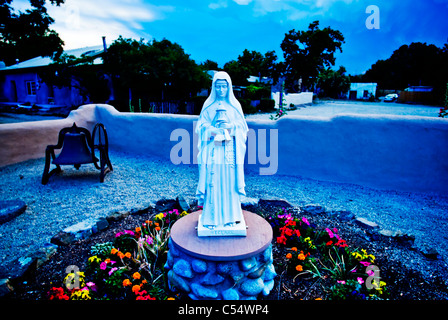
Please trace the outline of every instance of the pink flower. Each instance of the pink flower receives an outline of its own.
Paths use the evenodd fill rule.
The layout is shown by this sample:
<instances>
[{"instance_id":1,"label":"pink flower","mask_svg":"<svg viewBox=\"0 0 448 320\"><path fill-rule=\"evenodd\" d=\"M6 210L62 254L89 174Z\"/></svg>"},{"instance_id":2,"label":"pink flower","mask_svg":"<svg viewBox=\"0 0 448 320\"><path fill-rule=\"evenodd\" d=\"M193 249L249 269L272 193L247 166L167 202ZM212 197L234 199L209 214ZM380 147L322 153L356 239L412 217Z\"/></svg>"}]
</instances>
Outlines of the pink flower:
<instances>
[{"instance_id":1,"label":"pink flower","mask_svg":"<svg viewBox=\"0 0 448 320\"><path fill-rule=\"evenodd\" d=\"M124 231L127 235L128 234L132 236L134 236L134 232L130 230L126 230Z\"/></svg>"},{"instance_id":2,"label":"pink flower","mask_svg":"<svg viewBox=\"0 0 448 320\"><path fill-rule=\"evenodd\" d=\"M363 284L364 282L364 281L361 277L357 277L357 280L359 284Z\"/></svg>"},{"instance_id":3,"label":"pink flower","mask_svg":"<svg viewBox=\"0 0 448 320\"><path fill-rule=\"evenodd\" d=\"M368 270L366 273L370 276L374 276L374 271L372 270Z\"/></svg>"},{"instance_id":4,"label":"pink flower","mask_svg":"<svg viewBox=\"0 0 448 320\"><path fill-rule=\"evenodd\" d=\"M102 270L106 270L107 266L106 262L102 262L100 265L100 269Z\"/></svg>"},{"instance_id":5,"label":"pink flower","mask_svg":"<svg viewBox=\"0 0 448 320\"><path fill-rule=\"evenodd\" d=\"M302 220L306 225L310 226L310 224L308 220L304 217L303 216Z\"/></svg>"},{"instance_id":6,"label":"pink flower","mask_svg":"<svg viewBox=\"0 0 448 320\"><path fill-rule=\"evenodd\" d=\"M88 282L87 281L86 286L92 290L92 291L96 291L97 289L96 284L92 282Z\"/></svg>"},{"instance_id":7,"label":"pink flower","mask_svg":"<svg viewBox=\"0 0 448 320\"><path fill-rule=\"evenodd\" d=\"M109 276L111 276L113 272L115 272L118 268L115 267L113 268L109 271Z\"/></svg>"},{"instance_id":8,"label":"pink flower","mask_svg":"<svg viewBox=\"0 0 448 320\"><path fill-rule=\"evenodd\" d=\"M324 229L326 230L330 238L333 238L334 236L333 232L328 228Z\"/></svg>"},{"instance_id":9,"label":"pink flower","mask_svg":"<svg viewBox=\"0 0 448 320\"><path fill-rule=\"evenodd\" d=\"M346 281L342 280L338 280L337 283L344 284L346 284Z\"/></svg>"},{"instance_id":10,"label":"pink flower","mask_svg":"<svg viewBox=\"0 0 448 320\"><path fill-rule=\"evenodd\" d=\"M365 261L360 261L360 265L361 264L366 267L370 265L372 263Z\"/></svg>"}]
</instances>

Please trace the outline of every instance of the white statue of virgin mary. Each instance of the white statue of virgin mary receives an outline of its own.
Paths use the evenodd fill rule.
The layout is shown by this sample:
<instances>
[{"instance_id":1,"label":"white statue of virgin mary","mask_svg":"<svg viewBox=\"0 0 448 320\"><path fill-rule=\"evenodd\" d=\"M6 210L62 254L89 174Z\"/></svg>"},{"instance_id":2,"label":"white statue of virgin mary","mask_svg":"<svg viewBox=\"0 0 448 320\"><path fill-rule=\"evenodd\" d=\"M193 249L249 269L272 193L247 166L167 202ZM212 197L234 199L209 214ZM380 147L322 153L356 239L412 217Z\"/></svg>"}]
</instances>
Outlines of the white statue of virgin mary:
<instances>
[{"instance_id":1,"label":"white statue of virgin mary","mask_svg":"<svg viewBox=\"0 0 448 320\"><path fill-rule=\"evenodd\" d=\"M200 114L196 129L198 136L198 149L199 181L196 193L198 200L198 205L203 206L203 210L198 222L198 236L232 236L237 235L246 236L246 226L242 212L240 198L245 195L244 168L244 160L246 149L246 142L248 129L240 103L234 96L231 79L226 72L217 72L214 76L210 95L205 102Z\"/></svg>"}]
</instances>

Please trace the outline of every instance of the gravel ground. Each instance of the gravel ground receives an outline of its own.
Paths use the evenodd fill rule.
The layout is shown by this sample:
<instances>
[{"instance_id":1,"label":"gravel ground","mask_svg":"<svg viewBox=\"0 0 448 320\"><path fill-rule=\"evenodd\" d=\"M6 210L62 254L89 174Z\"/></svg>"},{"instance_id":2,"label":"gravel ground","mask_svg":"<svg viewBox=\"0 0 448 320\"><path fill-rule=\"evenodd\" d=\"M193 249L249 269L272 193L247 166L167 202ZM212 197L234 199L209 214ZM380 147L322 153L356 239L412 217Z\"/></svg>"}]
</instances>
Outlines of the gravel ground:
<instances>
[{"instance_id":1,"label":"gravel ground","mask_svg":"<svg viewBox=\"0 0 448 320\"><path fill-rule=\"evenodd\" d=\"M113 210L128 210L153 203L162 198L174 198L181 193L189 201L193 201L198 177L197 166L193 165L176 166L171 163L146 156L137 156L110 150L110 157L115 171L106 176L104 183L99 183L99 172L91 165L82 166L78 172L71 166L63 166L64 172L60 175L54 175L46 186L41 184L41 177L44 165L44 159L32 160L0 168L1 200L21 199L28 205L25 213L6 223L0 225L0 266L4 266L49 242L52 236L61 230L86 219L105 216ZM448 196L428 194L377 190L356 185L325 182L288 176L262 176L248 172L246 176L246 193L249 198L279 198L288 200L293 206L303 206L309 204L318 204L330 210L349 210L359 217L364 217L379 224L381 228L415 235L415 246L419 248L430 247L438 251L441 258L438 262L438 267L447 270L448 244ZM404 263L415 264L417 270L427 274L432 272L433 264L425 263L425 258L415 250Z\"/></svg>"},{"instance_id":2,"label":"gravel ground","mask_svg":"<svg viewBox=\"0 0 448 320\"><path fill-rule=\"evenodd\" d=\"M324 117L330 117L343 114L357 114L364 115L368 114L381 115L393 115L414 116L437 117L441 107L424 105L414 105L398 103L380 102L368 102L344 100L336 100L334 101L320 101L307 107L300 107L295 110L287 110L287 115L311 116ZM246 115L246 119L269 119L272 113L259 113Z\"/></svg>"}]
</instances>

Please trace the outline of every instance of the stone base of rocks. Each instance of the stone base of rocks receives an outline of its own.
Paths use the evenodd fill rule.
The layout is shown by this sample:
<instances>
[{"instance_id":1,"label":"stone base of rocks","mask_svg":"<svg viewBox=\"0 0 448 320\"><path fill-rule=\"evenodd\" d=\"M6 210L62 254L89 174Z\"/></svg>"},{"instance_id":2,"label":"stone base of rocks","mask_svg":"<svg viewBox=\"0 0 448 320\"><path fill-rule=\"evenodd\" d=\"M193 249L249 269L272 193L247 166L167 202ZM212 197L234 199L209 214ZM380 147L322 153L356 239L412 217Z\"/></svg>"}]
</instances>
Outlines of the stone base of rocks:
<instances>
[{"instance_id":1,"label":"stone base of rocks","mask_svg":"<svg viewBox=\"0 0 448 320\"><path fill-rule=\"evenodd\" d=\"M165 268L168 272L168 282L170 290L188 295L191 299L200 300L255 300L261 294L267 296L273 288L276 274L273 263L272 248L272 230L269 224L261 217L247 211L242 211L248 227L246 237L198 237L195 228L201 211L197 211L177 221L172 227L167 260Z\"/></svg>"}]
</instances>

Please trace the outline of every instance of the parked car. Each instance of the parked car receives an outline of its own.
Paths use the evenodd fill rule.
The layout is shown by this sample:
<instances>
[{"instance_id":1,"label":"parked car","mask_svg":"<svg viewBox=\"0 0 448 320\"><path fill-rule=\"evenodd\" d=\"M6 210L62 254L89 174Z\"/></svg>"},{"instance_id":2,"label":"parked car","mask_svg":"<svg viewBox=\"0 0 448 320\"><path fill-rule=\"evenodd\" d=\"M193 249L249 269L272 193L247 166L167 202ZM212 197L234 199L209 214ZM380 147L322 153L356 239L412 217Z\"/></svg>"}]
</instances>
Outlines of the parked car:
<instances>
[{"instance_id":1,"label":"parked car","mask_svg":"<svg viewBox=\"0 0 448 320\"><path fill-rule=\"evenodd\" d=\"M398 98L398 94L387 94L384 99L385 102L393 102L397 100Z\"/></svg>"}]
</instances>

